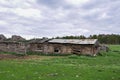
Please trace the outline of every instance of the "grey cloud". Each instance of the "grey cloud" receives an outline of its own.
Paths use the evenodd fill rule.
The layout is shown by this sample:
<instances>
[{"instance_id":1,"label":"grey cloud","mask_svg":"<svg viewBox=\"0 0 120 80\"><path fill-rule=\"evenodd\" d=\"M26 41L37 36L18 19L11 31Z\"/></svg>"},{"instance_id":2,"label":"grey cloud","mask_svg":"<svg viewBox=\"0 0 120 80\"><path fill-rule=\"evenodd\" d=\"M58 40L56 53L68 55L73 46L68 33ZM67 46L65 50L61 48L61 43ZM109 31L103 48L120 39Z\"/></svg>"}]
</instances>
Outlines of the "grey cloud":
<instances>
[{"instance_id":1,"label":"grey cloud","mask_svg":"<svg viewBox=\"0 0 120 80\"><path fill-rule=\"evenodd\" d=\"M118 33L117 29L119 29L119 24L120 26L119 21L119 17L117 16L120 16L119 11L120 13L120 4L119 6L120 2L119 0L104 0L96 1L98 0L94 0L90 3L88 3L88 4L83 6L83 9L88 10L89 10L93 9L98 8L101 10L99 13L83 17L83 19L87 20L87 21L91 22L91 24L93 28L91 29L97 29L99 31L106 31L104 32L108 31L112 33L112 32L115 33L115 31ZM109 18L104 18L99 20L98 17L102 17L103 12L104 14L105 12L108 17L109 15ZM114 26L114 29L113 27L109 29L108 26Z\"/></svg>"},{"instance_id":2,"label":"grey cloud","mask_svg":"<svg viewBox=\"0 0 120 80\"><path fill-rule=\"evenodd\" d=\"M65 0L37 0L38 4L40 5L44 5L48 7L49 8L56 9L61 7L65 9L69 9L73 7L74 6L69 5Z\"/></svg>"},{"instance_id":3,"label":"grey cloud","mask_svg":"<svg viewBox=\"0 0 120 80\"><path fill-rule=\"evenodd\" d=\"M110 4L118 3L120 1L118 0L98 0L100 1L96 0L90 0L90 2L89 3L82 6L82 8L87 9L92 9L98 7L102 8L106 8L106 7L110 6Z\"/></svg>"},{"instance_id":4,"label":"grey cloud","mask_svg":"<svg viewBox=\"0 0 120 80\"><path fill-rule=\"evenodd\" d=\"M27 9L27 8L39 10L41 13L40 15L43 17L37 17L33 18L31 17L27 17L21 16L13 12L14 9L15 11L15 7L10 7L8 4L4 5L0 4L0 6L7 8L12 9L5 12L3 11L0 12L0 20L7 22L7 24L5 25L1 25L0 23L0 29L1 33L11 34L15 34L33 36L39 36L44 37L42 36L51 37L57 36L72 35L81 35L79 34L86 35L92 34L107 33L119 33L120 19L119 20L120 12L120 1L118 0L99 0L101 1L96 0L92 0L89 2L79 7L71 6L64 2L66 1L62 0L58 0L60 1L54 0L37 0L37 2L35 3L29 2L29 0L25 0L25 3L29 3L30 5L30 7L26 6L26 8L23 7L19 5L18 8ZM17 5L12 5L15 6ZM36 16L35 14L34 16Z\"/></svg>"},{"instance_id":5,"label":"grey cloud","mask_svg":"<svg viewBox=\"0 0 120 80\"><path fill-rule=\"evenodd\" d=\"M37 0L38 3L41 4L45 5L49 7L56 8L60 6L64 5L64 0Z\"/></svg>"}]
</instances>

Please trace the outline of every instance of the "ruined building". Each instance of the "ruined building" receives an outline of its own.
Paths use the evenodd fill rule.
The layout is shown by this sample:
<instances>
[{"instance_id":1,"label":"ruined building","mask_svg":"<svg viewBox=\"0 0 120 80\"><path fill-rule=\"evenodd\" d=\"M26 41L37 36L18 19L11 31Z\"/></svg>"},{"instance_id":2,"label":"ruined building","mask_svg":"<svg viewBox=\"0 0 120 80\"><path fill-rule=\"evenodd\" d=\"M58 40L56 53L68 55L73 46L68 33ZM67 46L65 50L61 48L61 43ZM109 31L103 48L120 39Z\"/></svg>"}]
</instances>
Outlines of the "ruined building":
<instances>
[{"instance_id":1,"label":"ruined building","mask_svg":"<svg viewBox=\"0 0 120 80\"><path fill-rule=\"evenodd\" d=\"M99 43L97 39L49 39L45 38L41 39L35 39L31 40L28 42L24 42L25 39L19 36L12 36L12 39L9 41L0 41L0 51L9 52L25 53L29 51L32 52L38 52L46 54L69 54L88 55L94 56L99 53ZM20 41L24 40L23 41L23 42Z\"/></svg>"},{"instance_id":2,"label":"ruined building","mask_svg":"<svg viewBox=\"0 0 120 80\"><path fill-rule=\"evenodd\" d=\"M3 41L7 39L3 34L0 34L0 41Z\"/></svg>"},{"instance_id":3,"label":"ruined building","mask_svg":"<svg viewBox=\"0 0 120 80\"><path fill-rule=\"evenodd\" d=\"M80 54L86 55L90 55L95 56L99 51L99 43L97 39L53 39L49 40L45 39L47 40L41 40L33 42L32 42L28 45L30 45L30 50L34 52L42 52L46 54L75 54L82 55Z\"/></svg>"},{"instance_id":4,"label":"ruined building","mask_svg":"<svg viewBox=\"0 0 120 80\"><path fill-rule=\"evenodd\" d=\"M14 35L13 35L11 39L10 37L11 41L24 41L25 39L20 36Z\"/></svg>"},{"instance_id":5,"label":"ruined building","mask_svg":"<svg viewBox=\"0 0 120 80\"><path fill-rule=\"evenodd\" d=\"M25 39L20 36L14 36L16 35L12 36L13 37L8 39L5 37L3 36L5 35L1 35L0 38L0 52L14 52L19 53L17 52L21 53L25 53L26 51L26 46L27 48L26 43L22 42L19 41L25 41Z\"/></svg>"}]
</instances>

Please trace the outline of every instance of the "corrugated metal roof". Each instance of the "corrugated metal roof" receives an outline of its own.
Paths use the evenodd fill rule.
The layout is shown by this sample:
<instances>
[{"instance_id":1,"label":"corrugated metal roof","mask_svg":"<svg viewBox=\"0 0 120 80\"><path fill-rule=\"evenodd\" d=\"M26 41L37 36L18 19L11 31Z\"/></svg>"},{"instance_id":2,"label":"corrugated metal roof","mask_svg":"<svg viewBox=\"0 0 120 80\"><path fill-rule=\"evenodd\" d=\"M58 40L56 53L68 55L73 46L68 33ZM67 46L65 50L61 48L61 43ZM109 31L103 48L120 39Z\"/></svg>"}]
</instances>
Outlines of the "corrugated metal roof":
<instances>
[{"instance_id":1,"label":"corrugated metal roof","mask_svg":"<svg viewBox=\"0 0 120 80\"><path fill-rule=\"evenodd\" d=\"M52 43L62 43L75 44L95 44L97 41L97 39L53 39L47 42Z\"/></svg>"}]
</instances>

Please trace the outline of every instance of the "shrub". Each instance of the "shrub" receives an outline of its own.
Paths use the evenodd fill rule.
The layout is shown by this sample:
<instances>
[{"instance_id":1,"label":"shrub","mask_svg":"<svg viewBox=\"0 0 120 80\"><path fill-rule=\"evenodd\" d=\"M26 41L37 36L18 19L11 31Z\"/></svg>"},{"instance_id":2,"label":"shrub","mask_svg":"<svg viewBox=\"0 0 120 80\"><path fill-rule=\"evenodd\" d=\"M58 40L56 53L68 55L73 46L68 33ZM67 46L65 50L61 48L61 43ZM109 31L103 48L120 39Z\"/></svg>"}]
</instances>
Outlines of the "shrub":
<instances>
[{"instance_id":1,"label":"shrub","mask_svg":"<svg viewBox=\"0 0 120 80\"><path fill-rule=\"evenodd\" d=\"M108 52L102 51L97 55L104 56L106 56Z\"/></svg>"}]
</instances>

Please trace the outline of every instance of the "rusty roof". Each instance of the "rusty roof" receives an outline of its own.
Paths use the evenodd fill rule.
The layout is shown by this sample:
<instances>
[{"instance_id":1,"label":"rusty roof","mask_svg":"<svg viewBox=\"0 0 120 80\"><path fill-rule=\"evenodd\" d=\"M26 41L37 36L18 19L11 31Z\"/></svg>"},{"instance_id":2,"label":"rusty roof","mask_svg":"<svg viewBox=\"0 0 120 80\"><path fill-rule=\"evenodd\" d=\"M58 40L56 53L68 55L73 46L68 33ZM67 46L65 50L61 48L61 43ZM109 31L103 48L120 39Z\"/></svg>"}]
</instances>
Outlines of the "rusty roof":
<instances>
[{"instance_id":1,"label":"rusty roof","mask_svg":"<svg viewBox=\"0 0 120 80\"><path fill-rule=\"evenodd\" d=\"M60 43L73 44L94 44L99 40L95 39L53 39L47 42L52 43Z\"/></svg>"}]
</instances>

